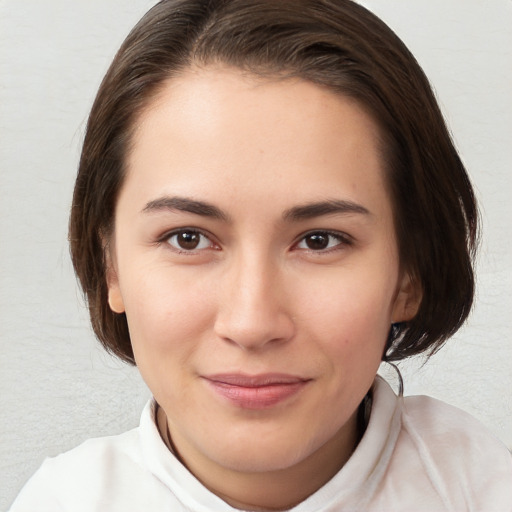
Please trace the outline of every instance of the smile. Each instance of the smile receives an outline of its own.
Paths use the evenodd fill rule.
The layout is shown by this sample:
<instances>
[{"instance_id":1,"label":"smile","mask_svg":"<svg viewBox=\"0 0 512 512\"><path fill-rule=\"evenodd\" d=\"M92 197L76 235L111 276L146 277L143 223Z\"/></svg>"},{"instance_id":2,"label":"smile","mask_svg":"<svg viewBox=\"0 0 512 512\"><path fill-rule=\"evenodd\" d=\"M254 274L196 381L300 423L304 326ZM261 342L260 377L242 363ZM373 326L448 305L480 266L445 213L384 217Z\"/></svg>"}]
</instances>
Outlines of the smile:
<instances>
[{"instance_id":1,"label":"smile","mask_svg":"<svg viewBox=\"0 0 512 512\"><path fill-rule=\"evenodd\" d=\"M241 374L220 374L203 377L210 387L217 395L231 403L233 405L245 409L265 409L270 408L292 397L304 389L311 380L284 374L264 374L252 376Z\"/></svg>"}]
</instances>

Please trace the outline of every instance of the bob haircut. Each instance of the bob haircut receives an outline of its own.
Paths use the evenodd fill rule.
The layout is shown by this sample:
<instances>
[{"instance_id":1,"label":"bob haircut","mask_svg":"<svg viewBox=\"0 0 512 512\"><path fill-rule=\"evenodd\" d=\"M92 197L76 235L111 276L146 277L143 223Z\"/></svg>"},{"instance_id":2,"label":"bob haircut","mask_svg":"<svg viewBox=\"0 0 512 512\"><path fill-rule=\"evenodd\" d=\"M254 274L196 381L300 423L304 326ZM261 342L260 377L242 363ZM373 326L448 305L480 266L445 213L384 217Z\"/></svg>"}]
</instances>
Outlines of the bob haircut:
<instances>
[{"instance_id":1,"label":"bob haircut","mask_svg":"<svg viewBox=\"0 0 512 512\"><path fill-rule=\"evenodd\" d=\"M411 321L391 326L384 360L393 361L424 352L432 354L461 326L470 312L474 291L473 260L478 238L478 212L469 178L455 148L427 78L411 53L388 26L365 8L349 0L162 0L141 19L123 43L101 84L89 118L74 191L69 232L73 265L87 300L94 332L107 349L129 363L135 363L125 314L113 313L109 307L105 255L114 227L115 206L123 181L135 125L142 112L168 81L192 66L228 65L247 73L270 79L300 78L357 101L380 126L382 160L392 205L401 266L421 288L422 300L417 314Z\"/></svg>"}]
</instances>

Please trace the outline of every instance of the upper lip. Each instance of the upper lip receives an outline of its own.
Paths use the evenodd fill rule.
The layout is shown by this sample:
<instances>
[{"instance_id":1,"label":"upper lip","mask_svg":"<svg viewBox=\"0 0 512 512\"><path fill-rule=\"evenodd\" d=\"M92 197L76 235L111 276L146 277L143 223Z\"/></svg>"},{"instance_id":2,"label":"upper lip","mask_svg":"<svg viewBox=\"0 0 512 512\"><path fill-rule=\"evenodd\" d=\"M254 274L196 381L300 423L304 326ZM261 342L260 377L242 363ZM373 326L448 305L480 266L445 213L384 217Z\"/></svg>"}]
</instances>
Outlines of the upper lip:
<instances>
[{"instance_id":1,"label":"upper lip","mask_svg":"<svg viewBox=\"0 0 512 512\"><path fill-rule=\"evenodd\" d=\"M296 384L309 381L310 379L293 375L280 373L269 373L253 375L238 373L226 373L224 374L216 374L203 376L205 379L215 383L243 387L259 387L277 385L287 385Z\"/></svg>"}]
</instances>

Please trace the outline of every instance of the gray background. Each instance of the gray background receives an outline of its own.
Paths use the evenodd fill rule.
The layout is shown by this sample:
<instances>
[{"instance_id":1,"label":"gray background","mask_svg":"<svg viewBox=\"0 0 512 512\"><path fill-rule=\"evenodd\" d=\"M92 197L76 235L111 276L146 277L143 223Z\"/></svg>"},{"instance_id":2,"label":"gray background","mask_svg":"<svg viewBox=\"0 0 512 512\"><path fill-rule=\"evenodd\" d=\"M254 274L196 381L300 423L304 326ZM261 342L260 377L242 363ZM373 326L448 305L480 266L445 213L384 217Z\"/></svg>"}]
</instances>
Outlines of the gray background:
<instances>
[{"instance_id":1,"label":"gray background","mask_svg":"<svg viewBox=\"0 0 512 512\"><path fill-rule=\"evenodd\" d=\"M45 456L57 454L90 437L118 433L137 424L139 413L149 394L134 369L126 367L101 351L91 333L84 305L71 270L66 239L67 219L75 172L87 114L100 81L115 51L133 24L155 1L143 0L0 0L0 510L5 510L28 477L35 471ZM459 148L474 181L481 204L484 227L483 245L479 261L478 304L468 324L441 352L422 367L422 360L402 364L407 394L424 393L439 397L476 415L512 448L512 293L511 253L512 213L511 131L512 123L512 1L504 0L370 0L362 2L386 20L412 49L433 83Z\"/></svg>"}]
</instances>

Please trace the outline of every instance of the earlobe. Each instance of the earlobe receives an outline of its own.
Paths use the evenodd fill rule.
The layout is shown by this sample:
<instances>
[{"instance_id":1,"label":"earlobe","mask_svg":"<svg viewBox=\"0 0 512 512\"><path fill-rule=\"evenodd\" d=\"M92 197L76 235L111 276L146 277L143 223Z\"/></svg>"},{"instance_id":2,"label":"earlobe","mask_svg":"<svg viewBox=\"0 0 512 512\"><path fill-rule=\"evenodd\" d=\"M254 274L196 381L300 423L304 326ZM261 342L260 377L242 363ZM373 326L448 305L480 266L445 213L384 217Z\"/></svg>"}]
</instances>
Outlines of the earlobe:
<instances>
[{"instance_id":1,"label":"earlobe","mask_svg":"<svg viewBox=\"0 0 512 512\"><path fill-rule=\"evenodd\" d=\"M392 316L392 323L399 323L409 321L413 319L417 313L421 303L422 297L422 292L420 283L415 279L411 277L409 273L404 273L401 279L400 285L394 302Z\"/></svg>"},{"instance_id":2,"label":"earlobe","mask_svg":"<svg viewBox=\"0 0 512 512\"><path fill-rule=\"evenodd\" d=\"M111 310L116 313L124 313L125 311L124 304L120 290L119 286L118 284L114 285L108 284L108 302Z\"/></svg>"},{"instance_id":3,"label":"earlobe","mask_svg":"<svg viewBox=\"0 0 512 512\"><path fill-rule=\"evenodd\" d=\"M112 249L107 246L104 248L105 254L105 275L108 291L108 302L111 310L116 313L124 313L125 309L121 291L120 289L118 276L113 264L113 258L111 253Z\"/></svg>"}]
</instances>

